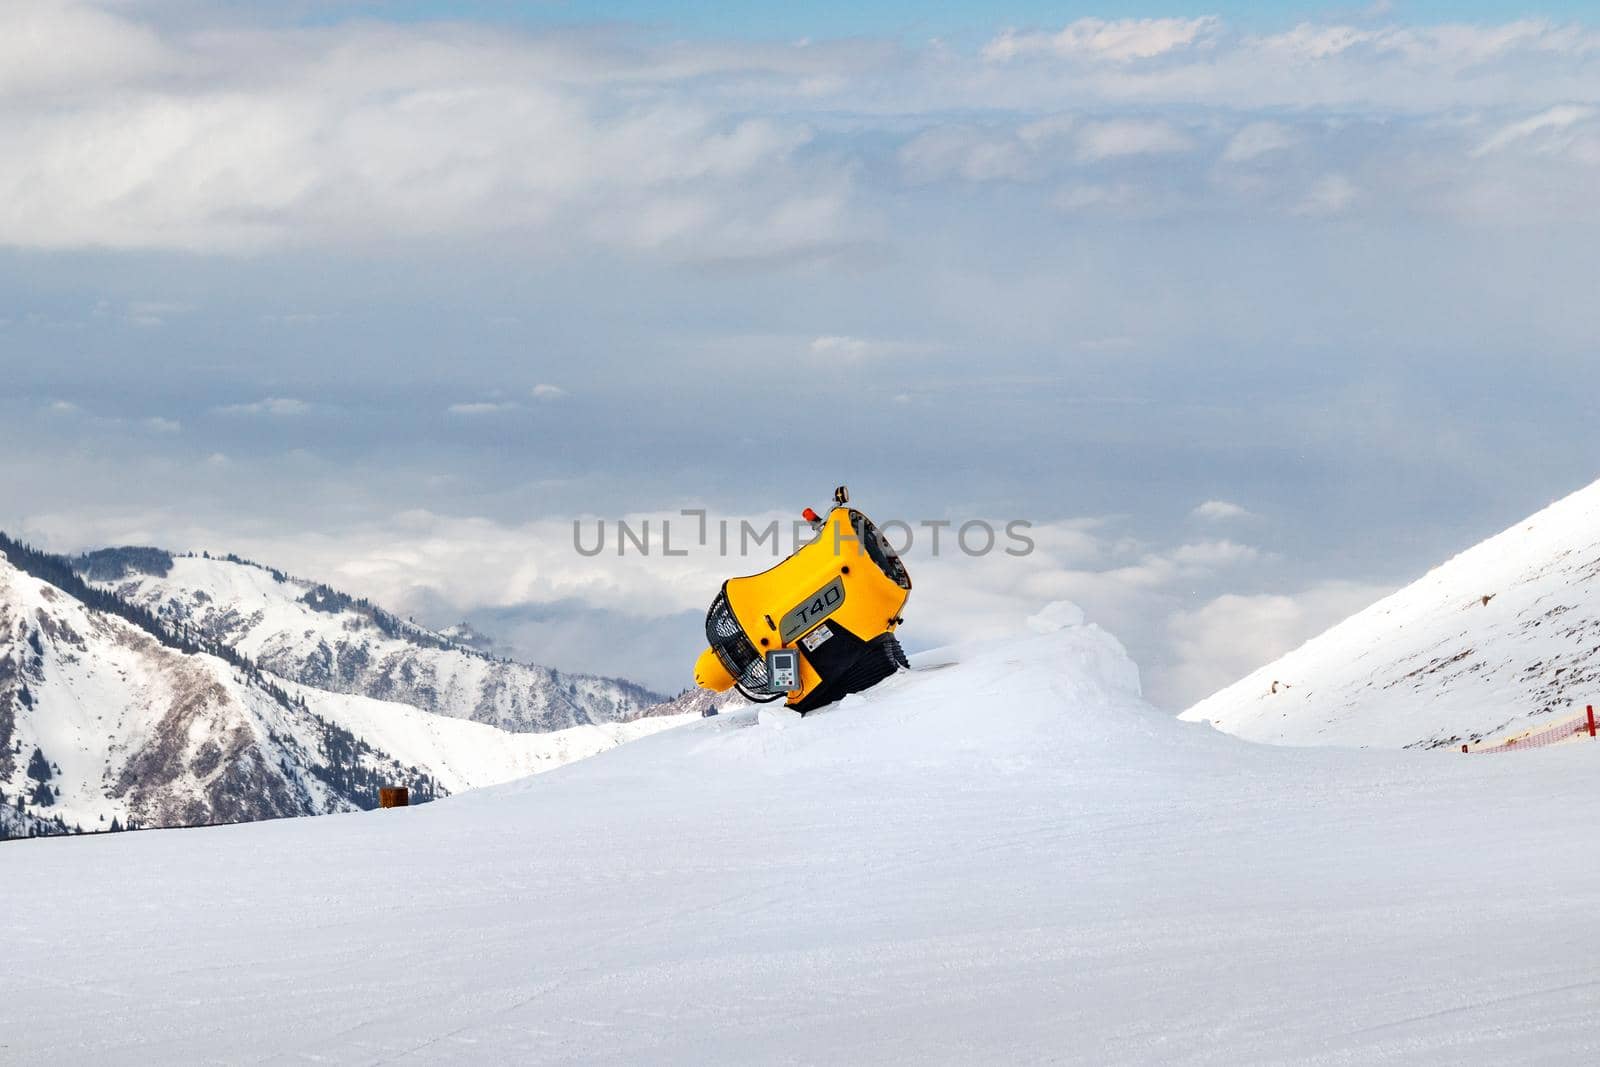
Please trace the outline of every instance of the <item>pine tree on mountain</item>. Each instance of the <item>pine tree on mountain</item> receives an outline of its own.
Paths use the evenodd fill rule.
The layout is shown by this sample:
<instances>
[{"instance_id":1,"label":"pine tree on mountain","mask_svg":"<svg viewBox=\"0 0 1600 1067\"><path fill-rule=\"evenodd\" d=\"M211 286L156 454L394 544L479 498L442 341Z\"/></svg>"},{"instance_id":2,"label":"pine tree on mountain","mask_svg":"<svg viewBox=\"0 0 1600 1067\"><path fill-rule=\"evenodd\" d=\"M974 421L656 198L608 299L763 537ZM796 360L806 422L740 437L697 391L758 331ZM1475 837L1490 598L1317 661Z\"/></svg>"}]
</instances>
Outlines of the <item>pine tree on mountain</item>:
<instances>
[{"instance_id":1,"label":"pine tree on mountain","mask_svg":"<svg viewBox=\"0 0 1600 1067\"><path fill-rule=\"evenodd\" d=\"M40 782L36 786L30 798L35 805L43 807L52 806L55 802L55 795L47 784Z\"/></svg>"},{"instance_id":2,"label":"pine tree on mountain","mask_svg":"<svg viewBox=\"0 0 1600 1067\"><path fill-rule=\"evenodd\" d=\"M51 766L42 753L41 749L36 746L30 759L26 776L40 783L48 782L52 776Z\"/></svg>"}]
</instances>

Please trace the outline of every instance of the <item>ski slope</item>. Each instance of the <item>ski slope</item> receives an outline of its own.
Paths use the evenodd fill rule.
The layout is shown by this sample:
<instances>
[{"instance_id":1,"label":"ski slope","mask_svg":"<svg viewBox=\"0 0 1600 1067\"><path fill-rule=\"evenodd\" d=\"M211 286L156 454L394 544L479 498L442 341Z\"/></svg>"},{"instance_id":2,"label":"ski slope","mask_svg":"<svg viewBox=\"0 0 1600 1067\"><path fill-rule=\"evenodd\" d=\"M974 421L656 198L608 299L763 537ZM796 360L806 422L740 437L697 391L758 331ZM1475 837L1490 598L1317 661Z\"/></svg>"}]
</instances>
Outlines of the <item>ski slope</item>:
<instances>
[{"instance_id":1,"label":"ski slope","mask_svg":"<svg viewBox=\"0 0 1600 1067\"><path fill-rule=\"evenodd\" d=\"M1600 485L1598 481L1451 559L1422 578L1185 711L1182 719L1206 722L1249 740L1286 744L1440 748L1502 739L1581 717L1588 704L1600 704Z\"/></svg>"},{"instance_id":2,"label":"ski slope","mask_svg":"<svg viewBox=\"0 0 1600 1067\"><path fill-rule=\"evenodd\" d=\"M659 733L550 773L412 809L205 829L0 845L0 922L0 1062L673 1063L1179 1062L1593 1062L1599 1054L1600 870L1590 806L1600 750L1571 745L1493 761L1440 753L1265 747L1166 717L1140 701L1136 670L1113 638L1062 610L1020 640L922 657L918 669L798 722L745 710Z\"/></svg>"}]
</instances>

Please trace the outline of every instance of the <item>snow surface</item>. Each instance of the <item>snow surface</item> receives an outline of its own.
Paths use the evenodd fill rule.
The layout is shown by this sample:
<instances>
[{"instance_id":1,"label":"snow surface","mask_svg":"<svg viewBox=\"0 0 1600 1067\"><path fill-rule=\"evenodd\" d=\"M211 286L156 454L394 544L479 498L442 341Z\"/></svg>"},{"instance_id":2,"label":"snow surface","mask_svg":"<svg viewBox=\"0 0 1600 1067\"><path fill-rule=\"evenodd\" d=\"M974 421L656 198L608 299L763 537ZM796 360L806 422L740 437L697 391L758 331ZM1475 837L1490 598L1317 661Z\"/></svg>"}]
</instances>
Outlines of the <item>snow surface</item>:
<instances>
[{"instance_id":1,"label":"snow surface","mask_svg":"<svg viewBox=\"0 0 1600 1067\"><path fill-rule=\"evenodd\" d=\"M329 693L279 680L292 696L304 697L316 714L340 726L401 763L423 769L450 793L500 784L586 758L617 745L697 719L699 715L654 716L628 722L592 724L541 733L509 732L494 726L431 713L406 705L355 695Z\"/></svg>"},{"instance_id":2,"label":"snow surface","mask_svg":"<svg viewBox=\"0 0 1600 1067\"><path fill-rule=\"evenodd\" d=\"M1600 705L1600 483L1596 483L1454 558L1412 584L1182 713L1183 720L1212 722L1218 728L1252 740L1305 745L1456 747L1461 743L1503 739L1582 715L1587 704Z\"/></svg>"},{"instance_id":3,"label":"snow surface","mask_svg":"<svg viewBox=\"0 0 1600 1067\"><path fill-rule=\"evenodd\" d=\"M1136 670L1113 639L1090 625L915 660L920 668L803 720L761 725L755 708L691 723L537 777L416 808L206 829L21 842L0 846L0 896L28 904L0 913L0 1061L7 1062L863 1062L1593 1062L1600 1051L1594 1010L1600 990L1600 871L1591 806L1600 748L1570 746L1488 761L1443 753L1264 747L1161 715L1139 699Z\"/></svg>"}]
</instances>

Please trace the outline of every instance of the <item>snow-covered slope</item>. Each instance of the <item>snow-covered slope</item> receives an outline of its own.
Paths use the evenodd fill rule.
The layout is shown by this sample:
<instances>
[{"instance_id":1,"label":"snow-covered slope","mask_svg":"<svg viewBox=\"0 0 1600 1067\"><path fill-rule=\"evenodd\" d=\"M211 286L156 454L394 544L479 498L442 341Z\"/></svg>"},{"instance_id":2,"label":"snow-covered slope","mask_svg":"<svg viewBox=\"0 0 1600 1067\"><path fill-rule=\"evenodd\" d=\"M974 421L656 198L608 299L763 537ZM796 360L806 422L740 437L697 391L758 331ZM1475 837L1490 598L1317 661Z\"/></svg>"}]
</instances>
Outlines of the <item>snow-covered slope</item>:
<instances>
[{"instance_id":1,"label":"snow-covered slope","mask_svg":"<svg viewBox=\"0 0 1600 1067\"><path fill-rule=\"evenodd\" d=\"M1182 719L1204 721L1248 739L1278 743L1437 747L1504 737L1581 714L1587 704L1600 704L1600 483L1594 484L1454 558L1414 583L1184 712Z\"/></svg>"},{"instance_id":2,"label":"snow-covered slope","mask_svg":"<svg viewBox=\"0 0 1600 1067\"><path fill-rule=\"evenodd\" d=\"M235 558L175 557L150 549L114 549L90 554L82 562L85 577L173 623L230 646L277 675L326 691L366 696L516 731L544 731L637 718L665 698L621 679L572 674L496 658L331 589Z\"/></svg>"},{"instance_id":3,"label":"snow-covered slope","mask_svg":"<svg viewBox=\"0 0 1600 1067\"><path fill-rule=\"evenodd\" d=\"M441 790L448 793L498 784L548 770L699 717L698 712L654 715L624 722L592 724L539 733L512 732L488 725L422 711L410 706L354 695L326 693L306 686L284 683L291 693L305 700L319 715L399 761L423 769Z\"/></svg>"},{"instance_id":4,"label":"snow-covered slope","mask_svg":"<svg viewBox=\"0 0 1600 1067\"><path fill-rule=\"evenodd\" d=\"M1600 1051L1592 1016L1600 953L1600 878L1594 825L1565 815L1590 803L1599 744L1483 761L1430 753L1257 746L1170 718L1140 702L1133 667L1108 635L1082 626L915 662L924 667L804 720L763 723L753 709L700 720L541 776L416 808L207 830L5 845L0 900L29 899L28 908L0 910L0 1002L20 1024L0 1032L0 1058L17 1062L995 1063L1429 1063L1592 1062Z\"/></svg>"},{"instance_id":5,"label":"snow-covered slope","mask_svg":"<svg viewBox=\"0 0 1600 1067\"><path fill-rule=\"evenodd\" d=\"M0 550L0 820L0 838L128 825L169 826L345 811L372 806L378 785L409 785L418 798L503 782L566 763L683 721L659 716L527 735L425 712L407 705L321 691L263 674L252 664L177 648L168 634L145 629L109 610L95 610L60 587L21 570ZM36 571L63 570L57 580L72 585L65 561L31 554Z\"/></svg>"}]
</instances>

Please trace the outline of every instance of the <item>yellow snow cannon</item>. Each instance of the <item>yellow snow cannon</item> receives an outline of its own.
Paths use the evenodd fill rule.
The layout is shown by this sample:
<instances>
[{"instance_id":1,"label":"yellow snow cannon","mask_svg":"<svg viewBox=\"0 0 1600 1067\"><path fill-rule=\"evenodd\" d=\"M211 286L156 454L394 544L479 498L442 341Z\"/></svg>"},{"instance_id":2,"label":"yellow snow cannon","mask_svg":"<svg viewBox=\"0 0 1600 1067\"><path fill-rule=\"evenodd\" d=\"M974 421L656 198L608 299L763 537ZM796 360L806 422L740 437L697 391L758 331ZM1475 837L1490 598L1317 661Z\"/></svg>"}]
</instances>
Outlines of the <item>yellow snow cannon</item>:
<instances>
[{"instance_id":1,"label":"yellow snow cannon","mask_svg":"<svg viewBox=\"0 0 1600 1067\"><path fill-rule=\"evenodd\" d=\"M735 687L752 702L783 700L801 714L869 688L908 664L895 633L912 584L902 561L889 549L877 527L862 513L848 507L848 490L843 485L834 492L835 505L824 519L808 508L803 512L816 537L777 565L761 573L725 580L706 617L708 646L695 663L695 682L702 688L722 692Z\"/></svg>"}]
</instances>

